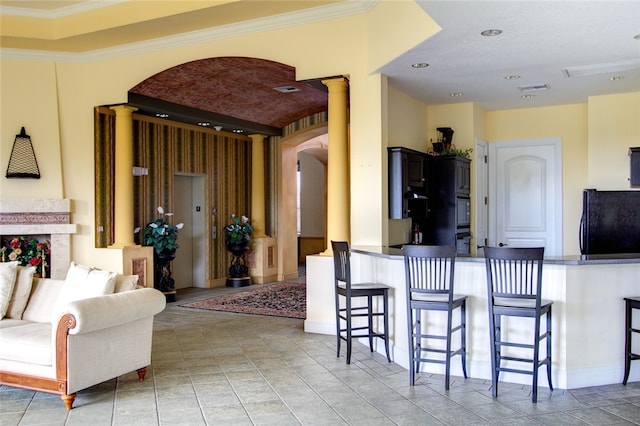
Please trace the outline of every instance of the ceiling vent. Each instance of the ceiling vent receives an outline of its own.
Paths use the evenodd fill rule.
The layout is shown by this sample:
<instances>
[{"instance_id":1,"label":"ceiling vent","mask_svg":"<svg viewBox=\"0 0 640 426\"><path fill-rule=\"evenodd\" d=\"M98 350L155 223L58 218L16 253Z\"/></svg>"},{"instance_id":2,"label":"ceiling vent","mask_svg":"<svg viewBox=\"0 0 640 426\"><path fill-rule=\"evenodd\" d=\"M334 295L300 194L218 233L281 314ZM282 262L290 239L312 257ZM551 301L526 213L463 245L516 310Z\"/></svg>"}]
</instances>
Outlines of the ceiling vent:
<instances>
[{"instance_id":1,"label":"ceiling vent","mask_svg":"<svg viewBox=\"0 0 640 426\"><path fill-rule=\"evenodd\" d=\"M568 77L581 77L604 74L614 74L626 71L628 71L640 68L640 59L633 59L629 60L606 63L571 67L562 68L563 73Z\"/></svg>"},{"instance_id":2,"label":"ceiling vent","mask_svg":"<svg viewBox=\"0 0 640 426\"><path fill-rule=\"evenodd\" d=\"M297 92L301 90L300 89L293 86L282 86L280 87L276 87L272 89L274 90L283 93Z\"/></svg>"},{"instance_id":3,"label":"ceiling vent","mask_svg":"<svg viewBox=\"0 0 640 426\"><path fill-rule=\"evenodd\" d=\"M549 89L549 85L547 84L534 84L536 85L520 86L519 87L519 88L522 92L527 93L532 92L545 91Z\"/></svg>"}]
</instances>

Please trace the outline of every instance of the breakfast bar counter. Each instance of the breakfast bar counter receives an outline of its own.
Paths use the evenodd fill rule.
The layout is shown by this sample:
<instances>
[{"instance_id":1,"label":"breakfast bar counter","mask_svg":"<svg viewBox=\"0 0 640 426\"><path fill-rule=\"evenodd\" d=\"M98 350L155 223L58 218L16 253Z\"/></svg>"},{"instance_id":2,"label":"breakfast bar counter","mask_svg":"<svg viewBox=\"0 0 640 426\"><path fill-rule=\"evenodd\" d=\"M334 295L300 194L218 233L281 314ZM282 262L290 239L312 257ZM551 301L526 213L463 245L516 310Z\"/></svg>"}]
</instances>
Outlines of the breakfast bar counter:
<instances>
[{"instance_id":1,"label":"breakfast bar counter","mask_svg":"<svg viewBox=\"0 0 640 426\"><path fill-rule=\"evenodd\" d=\"M624 297L640 296L640 255L611 255L571 256L545 258L543 269L543 298L553 300L552 323L552 376L554 388L571 389L622 382L624 371ZM408 368L405 280L402 250L398 248L366 246L352 246L352 282L369 281L386 284L392 287L390 294L390 335L393 361L404 368ZM470 377L490 380L489 326L485 264L483 257L457 257L455 269L455 293L467 294L467 372ZM304 327L306 332L328 334L335 334L333 260L331 256L316 255L307 257L307 316ZM512 318L504 325L507 333L526 339L532 339L531 325L527 319ZM502 373L499 380L530 385L530 376ZM429 327L442 327L445 319L434 314L426 319ZM444 366L423 363L423 371L444 374ZM629 381L640 381L640 364L632 364ZM458 356L452 360L452 376L463 376ZM640 351L640 342L634 342L634 353ZM540 376L540 386L546 386L546 378ZM640 327L640 318L634 320L634 327ZM384 351L383 345L379 344L378 351ZM540 375L546 374L541 368Z\"/></svg>"}]
</instances>

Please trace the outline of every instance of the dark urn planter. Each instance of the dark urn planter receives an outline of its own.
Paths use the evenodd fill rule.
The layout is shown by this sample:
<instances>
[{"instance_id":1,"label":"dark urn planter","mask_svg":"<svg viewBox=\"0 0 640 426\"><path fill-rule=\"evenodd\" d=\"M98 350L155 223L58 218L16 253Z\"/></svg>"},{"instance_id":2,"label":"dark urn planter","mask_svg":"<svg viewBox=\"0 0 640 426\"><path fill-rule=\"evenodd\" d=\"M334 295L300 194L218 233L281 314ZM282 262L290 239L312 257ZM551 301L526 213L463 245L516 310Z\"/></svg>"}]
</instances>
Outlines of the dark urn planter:
<instances>
[{"instance_id":1,"label":"dark urn planter","mask_svg":"<svg viewBox=\"0 0 640 426\"><path fill-rule=\"evenodd\" d=\"M233 287L249 286L252 283L248 273L248 268L246 264L246 252L249 250L248 243L234 244L228 243L227 248L231 255L231 264L228 271L228 277L226 282L226 286Z\"/></svg>"},{"instance_id":2,"label":"dark urn planter","mask_svg":"<svg viewBox=\"0 0 640 426\"><path fill-rule=\"evenodd\" d=\"M175 258L175 250L165 250L160 253L154 252L154 287L164 293L167 302L173 302L177 301L176 291L174 286L175 282L172 276L171 263Z\"/></svg>"}]
</instances>

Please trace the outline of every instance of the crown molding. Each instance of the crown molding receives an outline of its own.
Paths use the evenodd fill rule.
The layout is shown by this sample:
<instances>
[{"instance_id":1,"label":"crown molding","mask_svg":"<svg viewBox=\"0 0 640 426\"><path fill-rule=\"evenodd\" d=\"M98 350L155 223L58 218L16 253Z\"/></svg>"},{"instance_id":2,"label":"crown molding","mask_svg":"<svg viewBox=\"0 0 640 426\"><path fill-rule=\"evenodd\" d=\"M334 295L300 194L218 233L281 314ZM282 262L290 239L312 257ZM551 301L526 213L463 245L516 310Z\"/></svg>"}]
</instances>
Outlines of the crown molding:
<instances>
[{"instance_id":1,"label":"crown molding","mask_svg":"<svg viewBox=\"0 0 640 426\"><path fill-rule=\"evenodd\" d=\"M219 40L290 27L299 26L366 13L376 5L379 0L350 0L344 2L252 20L244 22L200 30L114 47L94 50L80 53L70 52L4 48L0 48L0 59L9 59L62 62L69 63L89 63L104 60L144 54Z\"/></svg>"},{"instance_id":2,"label":"crown molding","mask_svg":"<svg viewBox=\"0 0 640 426\"><path fill-rule=\"evenodd\" d=\"M26 7L20 7L0 6L0 15L27 17L43 19L57 19L88 12L115 5L132 1L130 0L89 0L84 2L70 5L50 10L35 9Z\"/></svg>"}]
</instances>

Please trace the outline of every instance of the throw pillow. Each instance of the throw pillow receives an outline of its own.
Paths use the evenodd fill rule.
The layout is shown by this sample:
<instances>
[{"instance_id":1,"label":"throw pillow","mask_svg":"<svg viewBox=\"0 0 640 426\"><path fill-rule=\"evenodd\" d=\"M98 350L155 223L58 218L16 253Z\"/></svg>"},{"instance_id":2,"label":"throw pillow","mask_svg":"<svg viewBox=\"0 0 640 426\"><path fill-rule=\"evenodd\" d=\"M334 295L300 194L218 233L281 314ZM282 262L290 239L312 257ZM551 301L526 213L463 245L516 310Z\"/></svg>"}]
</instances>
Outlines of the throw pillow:
<instances>
[{"instance_id":1,"label":"throw pillow","mask_svg":"<svg viewBox=\"0 0 640 426\"><path fill-rule=\"evenodd\" d=\"M9 262L0 262L0 320L4 317L7 311L10 299L13 292L15 282L17 273L17 269L19 262L15 261Z\"/></svg>"},{"instance_id":2,"label":"throw pillow","mask_svg":"<svg viewBox=\"0 0 640 426\"><path fill-rule=\"evenodd\" d=\"M17 269L17 274L12 297L11 297L6 314L6 318L21 319L29 299L33 283L33 279L36 269L34 266L23 267L19 266Z\"/></svg>"},{"instance_id":3,"label":"throw pillow","mask_svg":"<svg viewBox=\"0 0 640 426\"><path fill-rule=\"evenodd\" d=\"M106 271L77 264L71 262L69 269L58 300L59 305L69 302L113 293L114 291L116 276L115 272Z\"/></svg>"},{"instance_id":4,"label":"throw pillow","mask_svg":"<svg viewBox=\"0 0 640 426\"><path fill-rule=\"evenodd\" d=\"M139 275L127 275L117 274L116 279L114 293L118 293L132 290L136 289L137 284L139 279Z\"/></svg>"}]
</instances>

